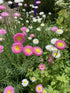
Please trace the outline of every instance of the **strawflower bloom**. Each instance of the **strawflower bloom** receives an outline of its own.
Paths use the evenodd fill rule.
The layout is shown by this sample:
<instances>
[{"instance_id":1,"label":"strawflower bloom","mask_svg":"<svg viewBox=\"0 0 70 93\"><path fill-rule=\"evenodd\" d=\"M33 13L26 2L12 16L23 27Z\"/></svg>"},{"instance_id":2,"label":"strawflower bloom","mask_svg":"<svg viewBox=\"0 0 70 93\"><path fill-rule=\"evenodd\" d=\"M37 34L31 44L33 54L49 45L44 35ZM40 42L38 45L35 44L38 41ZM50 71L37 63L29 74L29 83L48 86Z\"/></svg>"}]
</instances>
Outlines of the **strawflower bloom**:
<instances>
[{"instance_id":1,"label":"strawflower bloom","mask_svg":"<svg viewBox=\"0 0 70 93\"><path fill-rule=\"evenodd\" d=\"M59 29L55 32L58 34L62 34L63 32L63 30L61 29Z\"/></svg>"},{"instance_id":2,"label":"strawflower bloom","mask_svg":"<svg viewBox=\"0 0 70 93\"><path fill-rule=\"evenodd\" d=\"M46 47L45 48L50 51L54 51L53 50L54 47L51 45L46 45Z\"/></svg>"},{"instance_id":3,"label":"strawflower bloom","mask_svg":"<svg viewBox=\"0 0 70 93\"><path fill-rule=\"evenodd\" d=\"M59 29L57 27L53 27L52 26L51 31L55 32Z\"/></svg>"},{"instance_id":4,"label":"strawflower bloom","mask_svg":"<svg viewBox=\"0 0 70 93\"><path fill-rule=\"evenodd\" d=\"M2 17L2 16L0 16L0 20L4 19Z\"/></svg>"},{"instance_id":5,"label":"strawflower bloom","mask_svg":"<svg viewBox=\"0 0 70 93\"><path fill-rule=\"evenodd\" d=\"M27 79L23 79L22 82L23 87L26 87L28 85L29 81Z\"/></svg>"},{"instance_id":6,"label":"strawflower bloom","mask_svg":"<svg viewBox=\"0 0 70 93\"><path fill-rule=\"evenodd\" d=\"M39 68L41 71L45 70L45 65L44 64L41 64L40 63Z\"/></svg>"},{"instance_id":7,"label":"strawflower bloom","mask_svg":"<svg viewBox=\"0 0 70 93\"><path fill-rule=\"evenodd\" d=\"M43 87L40 83L39 85L37 85L35 90L36 90L37 93L42 93L43 91Z\"/></svg>"},{"instance_id":8,"label":"strawflower bloom","mask_svg":"<svg viewBox=\"0 0 70 93\"><path fill-rule=\"evenodd\" d=\"M18 13L14 13L15 18L16 17L20 17L20 14Z\"/></svg>"},{"instance_id":9,"label":"strawflower bloom","mask_svg":"<svg viewBox=\"0 0 70 93\"><path fill-rule=\"evenodd\" d=\"M53 52L52 55L53 57L58 58L61 56L60 51L56 51L58 52Z\"/></svg>"},{"instance_id":10,"label":"strawflower bloom","mask_svg":"<svg viewBox=\"0 0 70 93\"><path fill-rule=\"evenodd\" d=\"M11 86L7 86L4 90L4 93L15 93L14 90L15 89Z\"/></svg>"},{"instance_id":11,"label":"strawflower bloom","mask_svg":"<svg viewBox=\"0 0 70 93\"><path fill-rule=\"evenodd\" d=\"M3 5L0 5L0 10L5 10L7 8Z\"/></svg>"},{"instance_id":12,"label":"strawflower bloom","mask_svg":"<svg viewBox=\"0 0 70 93\"><path fill-rule=\"evenodd\" d=\"M0 35L5 35L6 34L6 30L4 29L0 29Z\"/></svg>"},{"instance_id":13,"label":"strawflower bloom","mask_svg":"<svg viewBox=\"0 0 70 93\"><path fill-rule=\"evenodd\" d=\"M22 34L24 33L18 33L14 35L14 41L20 43L24 43L25 39L24 35Z\"/></svg>"},{"instance_id":14,"label":"strawflower bloom","mask_svg":"<svg viewBox=\"0 0 70 93\"><path fill-rule=\"evenodd\" d=\"M36 4L40 4L42 2L40 1L36 1Z\"/></svg>"},{"instance_id":15,"label":"strawflower bloom","mask_svg":"<svg viewBox=\"0 0 70 93\"><path fill-rule=\"evenodd\" d=\"M47 93L45 89L44 88L42 93Z\"/></svg>"},{"instance_id":16,"label":"strawflower bloom","mask_svg":"<svg viewBox=\"0 0 70 93\"><path fill-rule=\"evenodd\" d=\"M23 49L23 53L27 56L31 56L33 53L33 47L29 45L25 46Z\"/></svg>"},{"instance_id":17,"label":"strawflower bloom","mask_svg":"<svg viewBox=\"0 0 70 93\"><path fill-rule=\"evenodd\" d=\"M22 27L21 30L22 31L26 31L28 29L26 27Z\"/></svg>"},{"instance_id":18,"label":"strawflower bloom","mask_svg":"<svg viewBox=\"0 0 70 93\"><path fill-rule=\"evenodd\" d=\"M27 3L25 3L24 6L27 7Z\"/></svg>"},{"instance_id":19,"label":"strawflower bloom","mask_svg":"<svg viewBox=\"0 0 70 93\"><path fill-rule=\"evenodd\" d=\"M60 50L64 49L66 47L66 43L62 40L59 40L55 42L55 47Z\"/></svg>"},{"instance_id":20,"label":"strawflower bloom","mask_svg":"<svg viewBox=\"0 0 70 93\"><path fill-rule=\"evenodd\" d=\"M9 13L7 12L2 12L1 15L3 17L9 17Z\"/></svg>"},{"instance_id":21,"label":"strawflower bloom","mask_svg":"<svg viewBox=\"0 0 70 93\"><path fill-rule=\"evenodd\" d=\"M55 44L56 41L60 39L54 38L52 40L51 38L51 43L54 44Z\"/></svg>"},{"instance_id":22,"label":"strawflower bloom","mask_svg":"<svg viewBox=\"0 0 70 93\"><path fill-rule=\"evenodd\" d=\"M2 45L0 45L0 53L4 52L3 51L4 46Z\"/></svg>"},{"instance_id":23,"label":"strawflower bloom","mask_svg":"<svg viewBox=\"0 0 70 93\"><path fill-rule=\"evenodd\" d=\"M33 43L36 44L40 43L39 42L39 40L37 39L33 39Z\"/></svg>"},{"instance_id":24,"label":"strawflower bloom","mask_svg":"<svg viewBox=\"0 0 70 93\"><path fill-rule=\"evenodd\" d=\"M44 60L45 59L41 58L41 61L44 62Z\"/></svg>"},{"instance_id":25,"label":"strawflower bloom","mask_svg":"<svg viewBox=\"0 0 70 93\"><path fill-rule=\"evenodd\" d=\"M39 47L34 47L33 49L33 53L37 56L41 56L43 54L43 50Z\"/></svg>"},{"instance_id":26,"label":"strawflower bloom","mask_svg":"<svg viewBox=\"0 0 70 93\"><path fill-rule=\"evenodd\" d=\"M32 82L35 82L37 80L35 79L37 78L33 77L31 78Z\"/></svg>"},{"instance_id":27,"label":"strawflower bloom","mask_svg":"<svg viewBox=\"0 0 70 93\"><path fill-rule=\"evenodd\" d=\"M23 49L23 45L20 43L14 43L11 48L12 48L12 52L16 53L17 54L21 53Z\"/></svg>"},{"instance_id":28,"label":"strawflower bloom","mask_svg":"<svg viewBox=\"0 0 70 93\"><path fill-rule=\"evenodd\" d=\"M28 40L31 40L32 38L33 37L28 37Z\"/></svg>"},{"instance_id":29,"label":"strawflower bloom","mask_svg":"<svg viewBox=\"0 0 70 93\"><path fill-rule=\"evenodd\" d=\"M30 34L30 38L31 36L32 38L36 36L34 34Z\"/></svg>"}]
</instances>

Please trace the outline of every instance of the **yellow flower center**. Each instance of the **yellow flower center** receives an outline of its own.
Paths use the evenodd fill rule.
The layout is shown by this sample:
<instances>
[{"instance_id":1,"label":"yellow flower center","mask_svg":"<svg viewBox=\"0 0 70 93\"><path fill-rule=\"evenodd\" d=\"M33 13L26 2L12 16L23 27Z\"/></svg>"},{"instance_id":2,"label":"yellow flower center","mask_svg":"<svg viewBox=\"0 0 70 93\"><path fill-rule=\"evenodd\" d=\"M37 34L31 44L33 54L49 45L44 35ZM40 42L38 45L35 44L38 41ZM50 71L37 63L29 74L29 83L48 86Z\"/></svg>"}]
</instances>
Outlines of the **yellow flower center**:
<instances>
[{"instance_id":1,"label":"yellow flower center","mask_svg":"<svg viewBox=\"0 0 70 93\"><path fill-rule=\"evenodd\" d=\"M37 40L34 40L34 42L37 42Z\"/></svg>"},{"instance_id":2,"label":"yellow flower center","mask_svg":"<svg viewBox=\"0 0 70 93\"><path fill-rule=\"evenodd\" d=\"M54 53L55 56L58 56L58 53Z\"/></svg>"},{"instance_id":3,"label":"yellow flower center","mask_svg":"<svg viewBox=\"0 0 70 93\"><path fill-rule=\"evenodd\" d=\"M26 49L26 52L30 53L31 51L31 49Z\"/></svg>"},{"instance_id":4,"label":"yellow flower center","mask_svg":"<svg viewBox=\"0 0 70 93\"><path fill-rule=\"evenodd\" d=\"M17 38L18 41L21 41L22 39L21 35L20 37L19 35Z\"/></svg>"},{"instance_id":5,"label":"yellow flower center","mask_svg":"<svg viewBox=\"0 0 70 93\"><path fill-rule=\"evenodd\" d=\"M11 93L11 89L10 91L9 89L7 93Z\"/></svg>"},{"instance_id":6,"label":"yellow flower center","mask_svg":"<svg viewBox=\"0 0 70 93\"><path fill-rule=\"evenodd\" d=\"M35 78L32 79L35 80Z\"/></svg>"},{"instance_id":7,"label":"yellow flower center","mask_svg":"<svg viewBox=\"0 0 70 93\"><path fill-rule=\"evenodd\" d=\"M24 85L25 84L28 82L24 81Z\"/></svg>"},{"instance_id":8,"label":"yellow flower center","mask_svg":"<svg viewBox=\"0 0 70 93\"><path fill-rule=\"evenodd\" d=\"M38 87L39 92L41 89L41 87Z\"/></svg>"},{"instance_id":9,"label":"yellow flower center","mask_svg":"<svg viewBox=\"0 0 70 93\"><path fill-rule=\"evenodd\" d=\"M52 49L52 47L49 48Z\"/></svg>"},{"instance_id":10,"label":"yellow flower center","mask_svg":"<svg viewBox=\"0 0 70 93\"><path fill-rule=\"evenodd\" d=\"M60 47L64 46L63 45L63 43L59 42L57 45Z\"/></svg>"},{"instance_id":11,"label":"yellow flower center","mask_svg":"<svg viewBox=\"0 0 70 93\"><path fill-rule=\"evenodd\" d=\"M3 39L1 38L0 38L1 41Z\"/></svg>"},{"instance_id":12,"label":"yellow flower center","mask_svg":"<svg viewBox=\"0 0 70 93\"><path fill-rule=\"evenodd\" d=\"M58 32L61 33L60 29Z\"/></svg>"},{"instance_id":13,"label":"yellow flower center","mask_svg":"<svg viewBox=\"0 0 70 93\"><path fill-rule=\"evenodd\" d=\"M16 45L18 46L15 46L15 50L20 50L20 46Z\"/></svg>"},{"instance_id":14,"label":"yellow flower center","mask_svg":"<svg viewBox=\"0 0 70 93\"><path fill-rule=\"evenodd\" d=\"M45 89L44 91L43 89L43 93L46 93Z\"/></svg>"},{"instance_id":15,"label":"yellow flower center","mask_svg":"<svg viewBox=\"0 0 70 93\"><path fill-rule=\"evenodd\" d=\"M39 53L41 52L40 49L36 49L36 52Z\"/></svg>"}]
</instances>

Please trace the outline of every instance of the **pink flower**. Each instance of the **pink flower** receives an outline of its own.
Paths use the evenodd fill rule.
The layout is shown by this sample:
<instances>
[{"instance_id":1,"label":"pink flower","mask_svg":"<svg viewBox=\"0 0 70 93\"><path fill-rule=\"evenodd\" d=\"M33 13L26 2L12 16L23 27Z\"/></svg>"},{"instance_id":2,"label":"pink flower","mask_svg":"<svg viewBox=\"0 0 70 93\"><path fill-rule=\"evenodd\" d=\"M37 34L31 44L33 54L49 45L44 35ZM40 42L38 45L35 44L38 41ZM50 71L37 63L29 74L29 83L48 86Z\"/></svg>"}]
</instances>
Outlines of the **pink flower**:
<instances>
[{"instance_id":1,"label":"pink flower","mask_svg":"<svg viewBox=\"0 0 70 93\"><path fill-rule=\"evenodd\" d=\"M54 32L55 32L59 29L57 27L53 27L50 29Z\"/></svg>"},{"instance_id":2,"label":"pink flower","mask_svg":"<svg viewBox=\"0 0 70 93\"><path fill-rule=\"evenodd\" d=\"M39 64L39 68L41 71L45 70L45 66L46 65L42 64L40 66Z\"/></svg>"},{"instance_id":3,"label":"pink flower","mask_svg":"<svg viewBox=\"0 0 70 93\"><path fill-rule=\"evenodd\" d=\"M23 45L20 43L14 43L11 48L12 48L12 51L17 54L21 53L23 49Z\"/></svg>"},{"instance_id":4,"label":"pink flower","mask_svg":"<svg viewBox=\"0 0 70 93\"><path fill-rule=\"evenodd\" d=\"M26 45L23 49L23 53L27 56L31 56L33 54L33 50L32 46L27 45L27 47Z\"/></svg>"},{"instance_id":5,"label":"pink flower","mask_svg":"<svg viewBox=\"0 0 70 93\"><path fill-rule=\"evenodd\" d=\"M18 33L14 35L14 42L21 43L23 43L25 40L25 38L23 34L22 33Z\"/></svg>"},{"instance_id":6,"label":"pink flower","mask_svg":"<svg viewBox=\"0 0 70 93\"><path fill-rule=\"evenodd\" d=\"M0 16L0 20L4 19L2 17L2 16Z\"/></svg>"},{"instance_id":7,"label":"pink flower","mask_svg":"<svg viewBox=\"0 0 70 93\"><path fill-rule=\"evenodd\" d=\"M3 17L8 17L9 15L9 13L7 12L2 12L1 15Z\"/></svg>"},{"instance_id":8,"label":"pink flower","mask_svg":"<svg viewBox=\"0 0 70 93\"><path fill-rule=\"evenodd\" d=\"M26 36L27 35L25 31L23 31L23 35Z\"/></svg>"},{"instance_id":9,"label":"pink flower","mask_svg":"<svg viewBox=\"0 0 70 93\"><path fill-rule=\"evenodd\" d=\"M34 34L30 34L30 38L31 36L32 38L36 36Z\"/></svg>"},{"instance_id":10,"label":"pink flower","mask_svg":"<svg viewBox=\"0 0 70 93\"><path fill-rule=\"evenodd\" d=\"M3 5L0 5L0 10L5 10L7 8Z\"/></svg>"},{"instance_id":11,"label":"pink flower","mask_svg":"<svg viewBox=\"0 0 70 93\"><path fill-rule=\"evenodd\" d=\"M22 31L26 31L28 29L26 27L22 27L21 30Z\"/></svg>"},{"instance_id":12,"label":"pink flower","mask_svg":"<svg viewBox=\"0 0 70 93\"><path fill-rule=\"evenodd\" d=\"M20 14L18 13L14 13L15 18L16 17L20 17Z\"/></svg>"},{"instance_id":13,"label":"pink flower","mask_svg":"<svg viewBox=\"0 0 70 93\"><path fill-rule=\"evenodd\" d=\"M41 58L41 61L44 62L44 60L45 59Z\"/></svg>"},{"instance_id":14,"label":"pink flower","mask_svg":"<svg viewBox=\"0 0 70 93\"><path fill-rule=\"evenodd\" d=\"M0 53L4 52L3 51L4 46L0 45Z\"/></svg>"},{"instance_id":15,"label":"pink flower","mask_svg":"<svg viewBox=\"0 0 70 93\"><path fill-rule=\"evenodd\" d=\"M40 1L36 1L36 4L40 4L42 2Z\"/></svg>"},{"instance_id":16,"label":"pink flower","mask_svg":"<svg viewBox=\"0 0 70 93\"><path fill-rule=\"evenodd\" d=\"M11 86L7 86L4 90L4 93L15 93L14 90L15 89Z\"/></svg>"},{"instance_id":17,"label":"pink flower","mask_svg":"<svg viewBox=\"0 0 70 93\"><path fill-rule=\"evenodd\" d=\"M37 85L35 90L36 90L37 93L42 93L43 91L43 87L40 83L39 85Z\"/></svg>"},{"instance_id":18,"label":"pink flower","mask_svg":"<svg viewBox=\"0 0 70 93\"><path fill-rule=\"evenodd\" d=\"M43 50L39 47L34 47L33 49L33 53L37 56L41 56L43 52Z\"/></svg>"},{"instance_id":19,"label":"pink flower","mask_svg":"<svg viewBox=\"0 0 70 93\"><path fill-rule=\"evenodd\" d=\"M0 35L2 35L6 34L6 30L4 29L0 29Z\"/></svg>"},{"instance_id":20,"label":"pink flower","mask_svg":"<svg viewBox=\"0 0 70 93\"><path fill-rule=\"evenodd\" d=\"M27 7L27 3L25 3L24 6Z\"/></svg>"},{"instance_id":21,"label":"pink flower","mask_svg":"<svg viewBox=\"0 0 70 93\"><path fill-rule=\"evenodd\" d=\"M62 40L57 40L55 43L55 47L60 50L64 49L66 47L66 43Z\"/></svg>"}]
</instances>

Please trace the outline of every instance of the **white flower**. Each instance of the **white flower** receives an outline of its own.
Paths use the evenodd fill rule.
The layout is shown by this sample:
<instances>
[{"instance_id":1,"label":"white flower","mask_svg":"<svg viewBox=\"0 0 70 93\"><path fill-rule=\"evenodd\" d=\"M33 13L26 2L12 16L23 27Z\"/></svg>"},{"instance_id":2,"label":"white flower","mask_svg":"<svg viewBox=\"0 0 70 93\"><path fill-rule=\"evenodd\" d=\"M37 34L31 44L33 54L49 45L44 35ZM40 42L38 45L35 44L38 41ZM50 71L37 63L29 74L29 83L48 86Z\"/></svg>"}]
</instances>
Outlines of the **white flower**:
<instances>
[{"instance_id":1,"label":"white flower","mask_svg":"<svg viewBox=\"0 0 70 93\"><path fill-rule=\"evenodd\" d=\"M51 45L46 45L46 47L45 48L50 51L54 51L53 50L54 47Z\"/></svg>"},{"instance_id":2,"label":"white flower","mask_svg":"<svg viewBox=\"0 0 70 93\"><path fill-rule=\"evenodd\" d=\"M27 10L23 9L21 10L25 12Z\"/></svg>"},{"instance_id":3,"label":"white flower","mask_svg":"<svg viewBox=\"0 0 70 93\"><path fill-rule=\"evenodd\" d=\"M40 24L42 19L42 18L38 18L37 20Z\"/></svg>"},{"instance_id":4,"label":"white flower","mask_svg":"<svg viewBox=\"0 0 70 93\"><path fill-rule=\"evenodd\" d=\"M29 20L26 20L26 23L29 23Z\"/></svg>"},{"instance_id":5,"label":"white flower","mask_svg":"<svg viewBox=\"0 0 70 93\"><path fill-rule=\"evenodd\" d=\"M51 12L47 13L50 15L51 15Z\"/></svg>"},{"instance_id":6,"label":"white flower","mask_svg":"<svg viewBox=\"0 0 70 93\"><path fill-rule=\"evenodd\" d=\"M61 29L59 29L55 32L58 34L62 34L63 32L63 30Z\"/></svg>"},{"instance_id":7,"label":"white flower","mask_svg":"<svg viewBox=\"0 0 70 93\"><path fill-rule=\"evenodd\" d=\"M53 57L58 58L61 56L60 52L58 50L57 52L53 52L52 55Z\"/></svg>"},{"instance_id":8,"label":"white flower","mask_svg":"<svg viewBox=\"0 0 70 93\"><path fill-rule=\"evenodd\" d=\"M43 18L46 18L46 15L42 15Z\"/></svg>"},{"instance_id":9,"label":"white flower","mask_svg":"<svg viewBox=\"0 0 70 93\"><path fill-rule=\"evenodd\" d=\"M31 7L35 5L31 4L29 6Z\"/></svg>"},{"instance_id":10,"label":"white flower","mask_svg":"<svg viewBox=\"0 0 70 93\"><path fill-rule=\"evenodd\" d=\"M44 88L42 93L47 93L45 89Z\"/></svg>"},{"instance_id":11,"label":"white flower","mask_svg":"<svg viewBox=\"0 0 70 93\"><path fill-rule=\"evenodd\" d=\"M46 24L42 23L41 22L41 26L44 26Z\"/></svg>"},{"instance_id":12,"label":"white flower","mask_svg":"<svg viewBox=\"0 0 70 93\"><path fill-rule=\"evenodd\" d=\"M33 37L28 37L28 40L31 40L32 38Z\"/></svg>"},{"instance_id":13,"label":"white flower","mask_svg":"<svg viewBox=\"0 0 70 93\"><path fill-rule=\"evenodd\" d=\"M39 6L34 6L35 9L39 8L37 7Z\"/></svg>"},{"instance_id":14,"label":"white flower","mask_svg":"<svg viewBox=\"0 0 70 93\"><path fill-rule=\"evenodd\" d=\"M29 81L27 79L23 79L22 81L22 85L25 87L28 85Z\"/></svg>"},{"instance_id":15,"label":"white flower","mask_svg":"<svg viewBox=\"0 0 70 93\"><path fill-rule=\"evenodd\" d=\"M22 0L14 0L15 3L18 3Z\"/></svg>"},{"instance_id":16,"label":"white flower","mask_svg":"<svg viewBox=\"0 0 70 93\"><path fill-rule=\"evenodd\" d=\"M33 18L33 22L37 22L37 19L35 18Z\"/></svg>"},{"instance_id":17,"label":"white flower","mask_svg":"<svg viewBox=\"0 0 70 93\"><path fill-rule=\"evenodd\" d=\"M41 31L41 28L39 27L35 30L40 31Z\"/></svg>"},{"instance_id":18,"label":"white flower","mask_svg":"<svg viewBox=\"0 0 70 93\"><path fill-rule=\"evenodd\" d=\"M18 3L19 7L20 6L24 5L22 3Z\"/></svg>"},{"instance_id":19,"label":"white flower","mask_svg":"<svg viewBox=\"0 0 70 93\"><path fill-rule=\"evenodd\" d=\"M51 38L51 43L54 44L55 44L56 41L60 39L54 38L52 40Z\"/></svg>"},{"instance_id":20,"label":"white flower","mask_svg":"<svg viewBox=\"0 0 70 93\"><path fill-rule=\"evenodd\" d=\"M0 4L1 4L5 1L2 0L0 0Z\"/></svg>"},{"instance_id":21,"label":"white flower","mask_svg":"<svg viewBox=\"0 0 70 93\"><path fill-rule=\"evenodd\" d=\"M30 29L34 28L32 27L34 26L29 26Z\"/></svg>"},{"instance_id":22,"label":"white flower","mask_svg":"<svg viewBox=\"0 0 70 93\"><path fill-rule=\"evenodd\" d=\"M39 15L43 15L44 13L45 12L40 12Z\"/></svg>"},{"instance_id":23,"label":"white flower","mask_svg":"<svg viewBox=\"0 0 70 93\"><path fill-rule=\"evenodd\" d=\"M29 32L29 29L26 29L26 32Z\"/></svg>"},{"instance_id":24,"label":"white flower","mask_svg":"<svg viewBox=\"0 0 70 93\"><path fill-rule=\"evenodd\" d=\"M55 47L54 46L52 51L54 52L57 52L59 50Z\"/></svg>"},{"instance_id":25,"label":"white flower","mask_svg":"<svg viewBox=\"0 0 70 93\"><path fill-rule=\"evenodd\" d=\"M39 42L39 40L37 39L33 39L33 43L36 44L40 43Z\"/></svg>"},{"instance_id":26,"label":"white flower","mask_svg":"<svg viewBox=\"0 0 70 93\"><path fill-rule=\"evenodd\" d=\"M8 4L12 4L12 1L8 1Z\"/></svg>"},{"instance_id":27,"label":"white flower","mask_svg":"<svg viewBox=\"0 0 70 93\"><path fill-rule=\"evenodd\" d=\"M33 77L31 78L32 82L35 82L37 80L35 79L37 78Z\"/></svg>"},{"instance_id":28,"label":"white flower","mask_svg":"<svg viewBox=\"0 0 70 93\"><path fill-rule=\"evenodd\" d=\"M20 0L20 2L24 2L24 0Z\"/></svg>"}]
</instances>

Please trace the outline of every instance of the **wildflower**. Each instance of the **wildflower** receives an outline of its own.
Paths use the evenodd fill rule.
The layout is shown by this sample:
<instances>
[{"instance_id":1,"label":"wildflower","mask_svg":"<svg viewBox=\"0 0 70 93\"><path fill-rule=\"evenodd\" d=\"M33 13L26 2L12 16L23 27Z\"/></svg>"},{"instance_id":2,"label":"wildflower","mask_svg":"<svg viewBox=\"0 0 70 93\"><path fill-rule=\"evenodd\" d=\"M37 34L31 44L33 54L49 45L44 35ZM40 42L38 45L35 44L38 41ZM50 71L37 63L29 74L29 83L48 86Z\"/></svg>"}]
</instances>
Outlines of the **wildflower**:
<instances>
[{"instance_id":1,"label":"wildflower","mask_svg":"<svg viewBox=\"0 0 70 93\"><path fill-rule=\"evenodd\" d=\"M2 17L2 16L0 16L0 20L4 19Z\"/></svg>"},{"instance_id":2,"label":"wildflower","mask_svg":"<svg viewBox=\"0 0 70 93\"><path fill-rule=\"evenodd\" d=\"M30 38L31 36L32 38L36 36L34 34L30 34Z\"/></svg>"},{"instance_id":3,"label":"wildflower","mask_svg":"<svg viewBox=\"0 0 70 93\"><path fill-rule=\"evenodd\" d=\"M15 89L11 86L7 86L4 90L4 93L15 93L14 90Z\"/></svg>"},{"instance_id":4,"label":"wildflower","mask_svg":"<svg viewBox=\"0 0 70 93\"><path fill-rule=\"evenodd\" d=\"M53 52L52 55L53 57L58 58L61 56L60 52L58 50L57 52Z\"/></svg>"},{"instance_id":5,"label":"wildflower","mask_svg":"<svg viewBox=\"0 0 70 93\"><path fill-rule=\"evenodd\" d=\"M8 1L8 4L12 4L13 2L12 1Z\"/></svg>"},{"instance_id":6,"label":"wildflower","mask_svg":"<svg viewBox=\"0 0 70 93\"><path fill-rule=\"evenodd\" d=\"M31 56L33 54L33 50L32 46L28 45L23 48L23 53L27 56Z\"/></svg>"},{"instance_id":7,"label":"wildflower","mask_svg":"<svg viewBox=\"0 0 70 93\"><path fill-rule=\"evenodd\" d=\"M39 27L35 30L40 31L41 31L41 28Z\"/></svg>"},{"instance_id":8,"label":"wildflower","mask_svg":"<svg viewBox=\"0 0 70 93\"><path fill-rule=\"evenodd\" d=\"M66 43L62 40L57 40L55 43L55 47L60 50L64 49L66 47Z\"/></svg>"},{"instance_id":9,"label":"wildflower","mask_svg":"<svg viewBox=\"0 0 70 93\"><path fill-rule=\"evenodd\" d=\"M26 20L26 23L29 23L29 20Z\"/></svg>"},{"instance_id":10,"label":"wildflower","mask_svg":"<svg viewBox=\"0 0 70 93\"><path fill-rule=\"evenodd\" d=\"M23 30L23 35L26 36L27 36L26 32L24 31Z\"/></svg>"},{"instance_id":11,"label":"wildflower","mask_svg":"<svg viewBox=\"0 0 70 93\"><path fill-rule=\"evenodd\" d=\"M18 13L14 13L15 18L16 17L19 17L21 15Z\"/></svg>"},{"instance_id":12,"label":"wildflower","mask_svg":"<svg viewBox=\"0 0 70 93\"><path fill-rule=\"evenodd\" d=\"M1 15L3 17L9 17L9 13L7 12L2 12Z\"/></svg>"},{"instance_id":13,"label":"wildflower","mask_svg":"<svg viewBox=\"0 0 70 93\"><path fill-rule=\"evenodd\" d=\"M37 56L41 56L43 52L43 50L39 47L34 47L33 49L33 53Z\"/></svg>"},{"instance_id":14,"label":"wildflower","mask_svg":"<svg viewBox=\"0 0 70 93\"><path fill-rule=\"evenodd\" d=\"M23 87L26 87L28 85L29 81L27 79L23 79L22 82Z\"/></svg>"},{"instance_id":15,"label":"wildflower","mask_svg":"<svg viewBox=\"0 0 70 93\"><path fill-rule=\"evenodd\" d=\"M51 12L47 13L50 15L51 15Z\"/></svg>"},{"instance_id":16,"label":"wildflower","mask_svg":"<svg viewBox=\"0 0 70 93\"><path fill-rule=\"evenodd\" d=\"M43 91L43 86L40 84L36 86L36 92L38 93L42 93Z\"/></svg>"},{"instance_id":17,"label":"wildflower","mask_svg":"<svg viewBox=\"0 0 70 93\"><path fill-rule=\"evenodd\" d=\"M5 10L7 8L3 5L0 5L0 10Z\"/></svg>"},{"instance_id":18,"label":"wildflower","mask_svg":"<svg viewBox=\"0 0 70 93\"><path fill-rule=\"evenodd\" d=\"M41 58L41 61L44 62L44 60L45 59Z\"/></svg>"},{"instance_id":19,"label":"wildflower","mask_svg":"<svg viewBox=\"0 0 70 93\"><path fill-rule=\"evenodd\" d=\"M18 33L14 35L14 41L20 43L24 43L25 39L24 35L22 33Z\"/></svg>"},{"instance_id":20,"label":"wildflower","mask_svg":"<svg viewBox=\"0 0 70 93\"><path fill-rule=\"evenodd\" d=\"M36 44L40 43L39 42L39 40L37 39L33 39L33 43Z\"/></svg>"},{"instance_id":21,"label":"wildflower","mask_svg":"<svg viewBox=\"0 0 70 93\"><path fill-rule=\"evenodd\" d=\"M29 29L26 29L26 32L29 32Z\"/></svg>"},{"instance_id":22,"label":"wildflower","mask_svg":"<svg viewBox=\"0 0 70 93\"><path fill-rule=\"evenodd\" d=\"M57 27L53 27L52 26L51 31L55 32L59 29Z\"/></svg>"},{"instance_id":23,"label":"wildflower","mask_svg":"<svg viewBox=\"0 0 70 93\"><path fill-rule=\"evenodd\" d=\"M28 29L26 27L22 27L21 30L22 31L26 31Z\"/></svg>"},{"instance_id":24,"label":"wildflower","mask_svg":"<svg viewBox=\"0 0 70 93\"><path fill-rule=\"evenodd\" d=\"M18 3L18 6L22 6L23 4L22 3Z\"/></svg>"},{"instance_id":25,"label":"wildflower","mask_svg":"<svg viewBox=\"0 0 70 93\"><path fill-rule=\"evenodd\" d=\"M62 34L63 32L63 30L61 29L59 29L55 32L58 34Z\"/></svg>"},{"instance_id":26,"label":"wildflower","mask_svg":"<svg viewBox=\"0 0 70 93\"><path fill-rule=\"evenodd\" d=\"M55 43L58 39L57 38L53 38L52 40L51 38L51 43L54 44L55 44Z\"/></svg>"},{"instance_id":27,"label":"wildflower","mask_svg":"<svg viewBox=\"0 0 70 93\"><path fill-rule=\"evenodd\" d=\"M45 24L43 23L41 24L42 28Z\"/></svg>"},{"instance_id":28,"label":"wildflower","mask_svg":"<svg viewBox=\"0 0 70 93\"><path fill-rule=\"evenodd\" d=\"M35 79L37 78L33 77L31 78L32 82L35 82L37 80Z\"/></svg>"},{"instance_id":29,"label":"wildflower","mask_svg":"<svg viewBox=\"0 0 70 93\"><path fill-rule=\"evenodd\" d=\"M40 12L39 15L43 15L44 13L45 12Z\"/></svg>"},{"instance_id":30,"label":"wildflower","mask_svg":"<svg viewBox=\"0 0 70 93\"><path fill-rule=\"evenodd\" d=\"M29 26L30 29L34 28L32 27L34 26Z\"/></svg>"},{"instance_id":31,"label":"wildflower","mask_svg":"<svg viewBox=\"0 0 70 93\"><path fill-rule=\"evenodd\" d=\"M23 45L20 43L14 43L11 48L12 48L13 53L14 53L18 54L22 52L23 48Z\"/></svg>"},{"instance_id":32,"label":"wildflower","mask_svg":"<svg viewBox=\"0 0 70 93\"><path fill-rule=\"evenodd\" d=\"M1 38L0 37L0 41L3 41L5 39Z\"/></svg>"},{"instance_id":33,"label":"wildflower","mask_svg":"<svg viewBox=\"0 0 70 93\"><path fill-rule=\"evenodd\" d=\"M28 37L28 40L31 40L32 38L33 37Z\"/></svg>"},{"instance_id":34,"label":"wildflower","mask_svg":"<svg viewBox=\"0 0 70 93\"><path fill-rule=\"evenodd\" d=\"M47 93L45 89L44 88L42 93Z\"/></svg>"},{"instance_id":35,"label":"wildflower","mask_svg":"<svg viewBox=\"0 0 70 93\"><path fill-rule=\"evenodd\" d=\"M0 29L0 35L5 35L7 33L5 29Z\"/></svg>"},{"instance_id":36,"label":"wildflower","mask_svg":"<svg viewBox=\"0 0 70 93\"><path fill-rule=\"evenodd\" d=\"M42 2L40 1L36 1L36 4L40 4Z\"/></svg>"},{"instance_id":37,"label":"wildflower","mask_svg":"<svg viewBox=\"0 0 70 93\"><path fill-rule=\"evenodd\" d=\"M46 47L45 48L50 51L53 51L53 46L51 45L46 45Z\"/></svg>"},{"instance_id":38,"label":"wildflower","mask_svg":"<svg viewBox=\"0 0 70 93\"><path fill-rule=\"evenodd\" d=\"M35 18L33 18L33 22L37 22L37 19Z\"/></svg>"},{"instance_id":39,"label":"wildflower","mask_svg":"<svg viewBox=\"0 0 70 93\"><path fill-rule=\"evenodd\" d=\"M39 68L41 71L45 70L45 66L46 65L42 64L40 66L39 64Z\"/></svg>"},{"instance_id":40,"label":"wildflower","mask_svg":"<svg viewBox=\"0 0 70 93\"><path fill-rule=\"evenodd\" d=\"M3 51L4 46L2 45L0 45L0 53L4 52Z\"/></svg>"}]
</instances>

